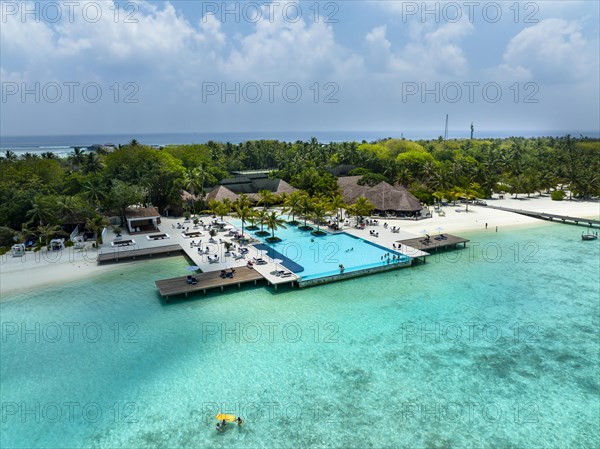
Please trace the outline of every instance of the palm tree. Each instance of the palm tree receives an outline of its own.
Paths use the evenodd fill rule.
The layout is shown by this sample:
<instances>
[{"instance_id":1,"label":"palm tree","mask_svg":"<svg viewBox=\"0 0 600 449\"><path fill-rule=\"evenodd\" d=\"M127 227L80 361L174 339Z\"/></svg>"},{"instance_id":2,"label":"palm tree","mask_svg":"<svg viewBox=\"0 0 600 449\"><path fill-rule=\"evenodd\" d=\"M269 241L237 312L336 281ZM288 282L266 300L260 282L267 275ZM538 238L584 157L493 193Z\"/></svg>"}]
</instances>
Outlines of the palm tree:
<instances>
[{"instance_id":1,"label":"palm tree","mask_svg":"<svg viewBox=\"0 0 600 449\"><path fill-rule=\"evenodd\" d=\"M98 207L102 201L103 201L107 198L107 194L105 190L105 186L99 178L91 178L83 183L81 192L85 199L96 207Z\"/></svg>"},{"instance_id":2,"label":"palm tree","mask_svg":"<svg viewBox=\"0 0 600 449\"><path fill-rule=\"evenodd\" d=\"M252 205L252 201L248 195L241 193L235 201L236 205L243 207L249 207Z\"/></svg>"},{"instance_id":3,"label":"palm tree","mask_svg":"<svg viewBox=\"0 0 600 449\"><path fill-rule=\"evenodd\" d=\"M99 157L96 153L92 152L86 155L84 170L85 173L96 173L102 170L103 165Z\"/></svg>"},{"instance_id":4,"label":"palm tree","mask_svg":"<svg viewBox=\"0 0 600 449\"><path fill-rule=\"evenodd\" d=\"M184 188L190 192L191 196L191 207L194 212L195 210L194 203L194 199L196 192L201 191L203 183L203 178L199 174L197 169L189 169L183 174L182 184Z\"/></svg>"},{"instance_id":5,"label":"palm tree","mask_svg":"<svg viewBox=\"0 0 600 449\"><path fill-rule=\"evenodd\" d=\"M17 160L17 156L15 152L11 150L6 150L4 158L8 161L13 162Z\"/></svg>"},{"instance_id":6,"label":"palm tree","mask_svg":"<svg viewBox=\"0 0 600 449\"><path fill-rule=\"evenodd\" d=\"M271 214L268 214L265 220L267 227L272 231L271 237L267 239L270 242L280 241L280 239L275 236L275 230L279 228L286 228L285 221L278 216L276 212L272 211Z\"/></svg>"},{"instance_id":7,"label":"palm tree","mask_svg":"<svg viewBox=\"0 0 600 449\"><path fill-rule=\"evenodd\" d=\"M257 228L256 224L258 221L258 217L256 211L253 209L251 209L251 213L248 218L248 223L249 221L250 225L247 229L248 230L258 230L258 226Z\"/></svg>"},{"instance_id":8,"label":"palm tree","mask_svg":"<svg viewBox=\"0 0 600 449\"><path fill-rule=\"evenodd\" d=\"M102 230L110 224L108 220L104 216L100 215L97 215L93 217L86 219L85 226L88 230L94 233L96 237L95 241L97 246L101 242L101 238Z\"/></svg>"},{"instance_id":9,"label":"palm tree","mask_svg":"<svg viewBox=\"0 0 600 449\"><path fill-rule=\"evenodd\" d=\"M40 196L36 196L33 202L32 207L26 214L30 219L28 223L41 225L56 220L56 215L55 204L47 198Z\"/></svg>"},{"instance_id":10,"label":"palm tree","mask_svg":"<svg viewBox=\"0 0 600 449\"><path fill-rule=\"evenodd\" d=\"M73 221L74 216L78 210L75 198L72 196L62 196L58 198L56 205L57 208L56 211L62 222L64 223Z\"/></svg>"},{"instance_id":11,"label":"palm tree","mask_svg":"<svg viewBox=\"0 0 600 449\"><path fill-rule=\"evenodd\" d=\"M292 214L292 221L289 221L288 224L292 225L296 225L299 223L295 219L295 215L299 212L300 208L301 200L303 193L297 190L288 195L284 203L284 211L287 213Z\"/></svg>"},{"instance_id":12,"label":"palm tree","mask_svg":"<svg viewBox=\"0 0 600 449\"><path fill-rule=\"evenodd\" d=\"M222 218L220 219L223 220L224 216L228 214L230 212L230 208L227 204L223 203L218 203L214 209L214 213Z\"/></svg>"},{"instance_id":13,"label":"palm tree","mask_svg":"<svg viewBox=\"0 0 600 449\"><path fill-rule=\"evenodd\" d=\"M289 196L289 194L285 192L281 192L280 194L275 194L275 203L278 204L285 204Z\"/></svg>"},{"instance_id":14,"label":"palm tree","mask_svg":"<svg viewBox=\"0 0 600 449\"><path fill-rule=\"evenodd\" d=\"M360 218L370 215L375 208L375 206L367 199L362 195L358 197L353 205L353 211L357 217L357 225Z\"/></svg>"},{"instance_id":15,"label":"palm tree","mask_svg":"<svg viewBox=\"0 0 600 449\"><path fill-rule=\"evenodd\" d=\"M139 145L139 143L136 139L132 139L129 144L129 146L135 147Z\"/></svg>"},{"instance_id":16,"label":"palm tree","mask_svg":"<svg viewBox=\"0 0 600 449\"><path fill-rule=\"evenodd\" d=\"M328 207L330 211L335 213L338 220L339 222L340 218L340 209L342 209L346 206L341 195L337 194L336 194L328 200Z\"/></svg>"},{"instance_id":17,"label":"palm tree","mask_svg":"<svg viewBox=\"0 0 600 449\"><path fill-rule=\"evenodd\" d=\"M461 187L457 186L455 186L445 193L446 198L451 201L452 201L455 206L456 204L456 200L460 197L464 195L464 191Z\"/></svg>"},{"instance_id":18,"label":"palm tree","mask_svg":"<svg viewBox=\"0 0 600 449\"><path fill-rule=\"evenodd\" d=\"M307 225L307 220L311 213L312 212L313 202L308 194L304 194L300 197L299 204L299 213L303 216L304 220L304 225L299 229L309 231L313 228Z\"/></svg>"},{"instance_id":19,"label":"palm tree","mask_svg":"<svg viewBox=\"0 0 600 449\"><path fill-rule=\"evenodd\" d=\"M244 229L245 223L253 213L253 210L247 206L238 204L237 203L234 207L235 212L235 216L241 220L242 222L242 236L244 233Z\"/></svg>"},{"instance_id":20,"label":"palm tree","mask_svg":"<svg viewBox=\"0 0 600 449\"><path fill-rule=\"evenodd\" d=\"M216 210L221 203L220 201L216 200L213 199L208 202L208 208L206 211L212 213L210 214L217 215Z\"/></svg>"},{"instance_id":21,"label":"palm tree","mask_svg":"<svg viewBox=\"0 0 600 449\"><path fill-rule=\"evenodd\" d=\"M275 199L276 199L274 194L270 191L265 189L258 191L259 200L258 203L263 205L265 210L269 208L269 205L274 203Z\"/></svg>"},{"instance_id":22,"label":"palm tree","mask_svg":"<svg viewBox=\"0 0 600 449\"><path fill-rule=\"evenodd\" d=\"M320 224L324 219L328 211L328 205L323 201L314 201L312 205L312 211L311 216L312 214L313 220L317 226L317 231L312 232L315 235L320 235L324 233L320 229Z\"/></svg>"},{"instance_id":23,"label":"palm tree","mask_svg":"<svg viewBox=\"0 0 600 449\"><path fill-rule=\"evenodd\" d=\"M260 236L269 235L267 234L269 233L264 231L264 226L268 217L268 213L266 209L264 209L257 211L256 214L258 221L260 224L261 230L255 234Z\"/></svg>"},{"instance_id":24,"label":"palm tree","mask_svg":"<svg viewBox=\"0 0 600 449\"><path fill-rule=\"evenodd\" d=\"M233 208L233 204L231 200L228 198L223 198L222 203L222 204L228 208L228 212L229 211Z\"/></svg>"},{"instance_id":25,"label":"palm tree","mask_svg":"<svg viewBox=\"0 0 600 449\"><path fill-rule=\"evenodd\" d=\"M57 235L68 235L60 226L56 225L39 225L36 230L36 233L42 243L45 247L48 243L48 239Z\"/></svg>"},{"instance_id":26,"label":"palm tree","mask_svg":"<svg viewBox=\"0 0 600 449\"><path fill-rule=\"evenodd\" d=\"M205 164L201 163L193 170L195 179L196 178L199 180L200 194L201 201L204 201L204 187L207 182L210 183L216 182L216 180L212 174L207 170Z\"/></svg>"},{"instance_id":27,"label":"palm tree","mask_svg":"<svg viewBox=\"0 0 600 449\"><path fill-rule=\"evenodd\" d=\"M75 147L73 152L71 152L69 156L69 160L71 161L73 169L78 171L83 164L85 160L85 155L83 150L79 147Z\"/></svg>"}]
</instances>

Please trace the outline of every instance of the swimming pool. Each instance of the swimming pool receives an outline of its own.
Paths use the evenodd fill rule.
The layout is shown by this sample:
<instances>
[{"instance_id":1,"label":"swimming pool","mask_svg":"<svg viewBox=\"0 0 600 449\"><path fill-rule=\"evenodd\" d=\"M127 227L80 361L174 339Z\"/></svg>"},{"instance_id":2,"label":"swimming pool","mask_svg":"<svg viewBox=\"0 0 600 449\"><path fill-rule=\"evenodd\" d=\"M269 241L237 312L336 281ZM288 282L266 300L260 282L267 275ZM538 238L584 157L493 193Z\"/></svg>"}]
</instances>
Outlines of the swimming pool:
<instances>
[{"instance_id":1,"label":"swimming pool","mask_svg":"<svg viewBox=\"0 0 600 449\"><path fill-rule=\"evenodd\" d=\"M409 260L408 256L344 232L332 234L328 233L322 236L313 236L310 231L303 231L294 226L286 224L286 228L276 230L275 235L283 240L277 243L268 243L265 238L254 235L256 231L244 231L260 240L265 245L275 250L274 257L283 260L282 264L301 277L302 280L306 280L340 274L340 263L344 266L345 273L378 267L392 263L394 255L403 263ZM241 220L230 220L233 225L241 228ZM267 249L261 244L258 249ZM268 251L267 255L272 256Z\"/></svg>"}]
</instances>

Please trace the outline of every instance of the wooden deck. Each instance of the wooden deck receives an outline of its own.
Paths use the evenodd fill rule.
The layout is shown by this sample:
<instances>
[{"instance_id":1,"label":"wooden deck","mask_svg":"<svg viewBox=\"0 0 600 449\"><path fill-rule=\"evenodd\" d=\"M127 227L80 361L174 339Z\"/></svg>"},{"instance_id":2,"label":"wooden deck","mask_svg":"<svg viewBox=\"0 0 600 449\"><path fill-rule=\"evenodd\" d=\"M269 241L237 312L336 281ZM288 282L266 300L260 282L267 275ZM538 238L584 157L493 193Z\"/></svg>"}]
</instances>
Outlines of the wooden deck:
<instances>
[{"instance_id":1,"label":"wooden deck","mask_svg":"<svg viewBox=\"0 0 600 449\"><path fill-rule=\"evenodd\" d=\"M235 276L232 278L220 278L220 271L216 271L194 274L199 283L195 284L186 284L187 276L155 281L155 283L160 292L161 296L168 298L171 296L184 294L187 298L188 293L193 293L201 291L205 294L207 290L218 288L222 289L227 286L236 285L239 287L243 284L251 282L257 283L257 281L265 279L262 275L255 270L245 267L239 267L235 269Z\"/></svg>"},{"instance_id":2,"label":"wooden deck","mask_svg":"<svg viewBox=\"0 0 600 449\"><path fill-rule=\"evenodd\" d=\"M436 240L437 235L431 235L430 238L429 243L424 243L425 239L425 236L416 238L401 240L401 243L409 247L428 252L435 251L440 249L455 248L462 243L464 248L469 240L461 237L449 234L442 234L447 238L442 240Z\"/></svg>"},{"instance_id":3,"label":"wooden deck","mask_svg":"<svg viewBox=\"0 0 600 449\"><path fill-rule=\"evenodd\" d=\"M547 213L508 208L499 206L488 205L486 206L480 206L504 211L511 212L540 219L551 221L560 221L567 224L584 225L587 227L600 226L600 220L567 216Z\"/></svg>"},{"instance_id":4,"label":"wooden deck","mask_svg":"<svg viewBox=\"0 0 600 449\"><path fill-rule=\"evenodd\" d=\"M102 253L98 255L97 260L98 263L107 262L118 262L119 260L130 259L134 259L138 257L158 255L164 254L169 255L170 253L183 251L179 244L173 244L175 245L162 246L142 249L136 248L129 249L128 247L115 247L110 249L106 248L102 249Z\"/></svg>"}]
</instances>

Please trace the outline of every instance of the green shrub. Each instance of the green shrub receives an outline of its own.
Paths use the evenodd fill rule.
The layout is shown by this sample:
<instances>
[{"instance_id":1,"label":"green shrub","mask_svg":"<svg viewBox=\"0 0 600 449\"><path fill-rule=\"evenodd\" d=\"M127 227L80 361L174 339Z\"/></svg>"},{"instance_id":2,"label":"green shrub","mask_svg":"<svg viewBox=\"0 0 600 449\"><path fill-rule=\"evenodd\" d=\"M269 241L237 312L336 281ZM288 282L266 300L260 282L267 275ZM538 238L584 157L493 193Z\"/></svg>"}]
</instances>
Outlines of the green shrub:
<instances>
[{"instance_id":1,"label":"green shrub","mask_svg":"<svg viewBox=\"0 0 600 449\"><path fill-rule=\"evenodd\" d=\"M14 237L16 236L16 232L8 227L0 226L0 246L5 246L9 247L13 244L15 243Z\"/></svg>"},{"instance_id":2,"label":"green shrub","mask_svg":"<svg viewBox=\"0 0 600 449\"><path fill-rule=\"evenodd\" d=\"M565 192L562 190L556 190L551 193L551 199L555 201L563 201L566 196Z\"/></svg>"}]
</instances>

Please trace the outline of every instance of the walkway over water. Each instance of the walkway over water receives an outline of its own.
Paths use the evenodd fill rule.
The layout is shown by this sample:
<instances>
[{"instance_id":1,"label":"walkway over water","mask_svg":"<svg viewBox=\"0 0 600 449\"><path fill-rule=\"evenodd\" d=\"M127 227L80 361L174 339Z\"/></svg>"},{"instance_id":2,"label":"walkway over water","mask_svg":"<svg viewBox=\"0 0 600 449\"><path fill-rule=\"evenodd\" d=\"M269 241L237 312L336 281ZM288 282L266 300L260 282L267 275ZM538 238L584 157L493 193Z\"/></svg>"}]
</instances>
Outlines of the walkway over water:
<instances>
[{"instance_id":1,"label":"walkway over water","mask_svg":"<svg viewBox=\"0 0 600 449\"><path fill-rule=\"evenodd\" d=\"M100 253L97 258L97 263L108 262L117 262L123 259L134 259L137 257L159 255L164 254L169 255L172 253L177 253L183 251L182 247L178 244L162 246L144 248L140 248L136 246L126 247L102 247Z\"/></svg>"},{"instance_id":2,"label":"walkway over water","mask_svg":"<svg viewBox=\"0 0 600 449\"><path fill-rule=\"evenodd\" d=\"M173 278L155 281L155 283L160 292L161 296L168 298L171 296L184 294L187 297L189 293L193 293L201 291L204 293L208 290L219 288L223 290L225 286L236 285L240 288L242 284L253 282L255 284L260 280L266 279L262 275L255 270L245 267L239 267L235 269L235 274L233 278L221 278L220 271L216 271L194 274L192 275L198 280L198 284L187 284L187 276Z\"/></svg>"},{"instance_id":3,"label":"walkway over water","mask_svg":"<svg viewBox=\"0 0 600 449\"><path fill-rule=\"evenodd\" d=\"M434 250L451 248L455 248L462 243L464 248L470 240L457 236L449 234L442 234L445 238L441 240L440 236L433 236L428 240L424 237L400 240L402 244L418 250L423 250L425 249L430 252ZM426 260L424 256L422 260Z\"/></svg>"},{"instance_id":4,"label":"walkway over water","mask_svg":"<svg viewBox=\"0 0 600 449\"><path fill-rule=\"evenodd\" d=\"M600 220L567 216L554 214L517 209L507 208L499 206L489 206L479 206L482 207L486 207L504 211L511 212L539 219L552 221L559 220L566 224L583 225L590 227L596 226L600 226Z\"/></svg>"}]
</instances>

